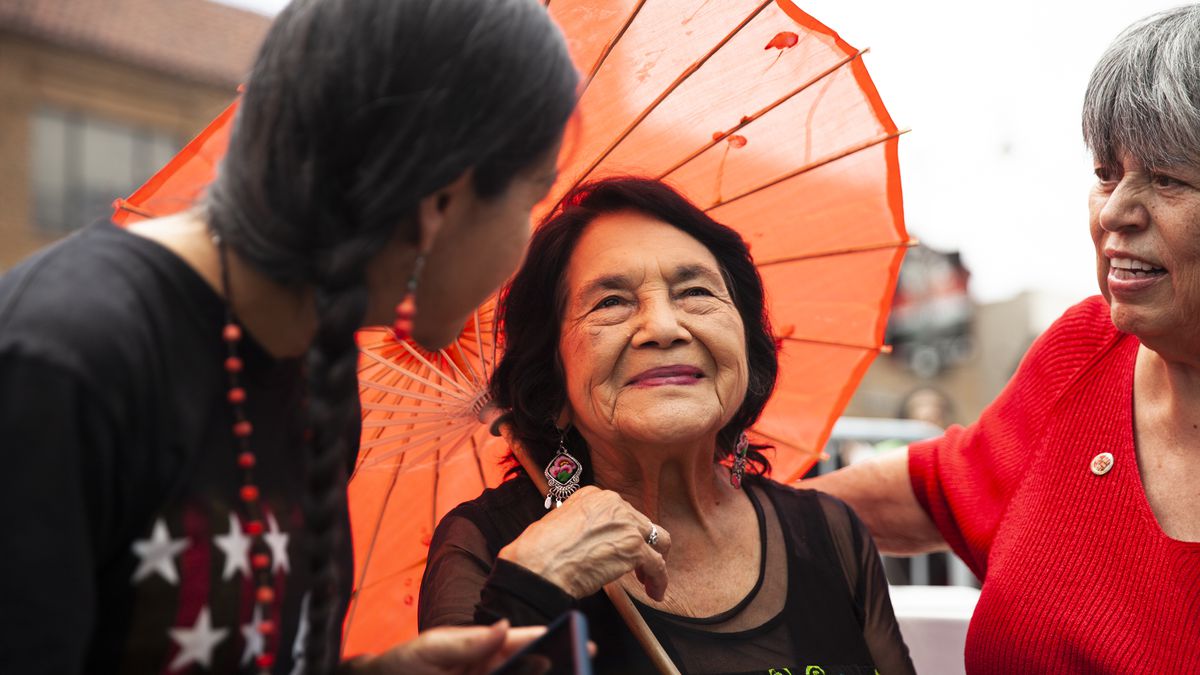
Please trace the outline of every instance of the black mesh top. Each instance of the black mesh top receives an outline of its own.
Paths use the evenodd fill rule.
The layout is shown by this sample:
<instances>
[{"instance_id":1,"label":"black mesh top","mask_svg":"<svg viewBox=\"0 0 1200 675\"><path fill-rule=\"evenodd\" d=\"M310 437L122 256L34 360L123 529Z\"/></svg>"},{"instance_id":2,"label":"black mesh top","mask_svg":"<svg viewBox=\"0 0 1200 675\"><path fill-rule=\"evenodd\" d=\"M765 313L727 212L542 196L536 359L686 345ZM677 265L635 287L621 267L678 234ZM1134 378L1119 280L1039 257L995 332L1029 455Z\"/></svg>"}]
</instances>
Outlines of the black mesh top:
<instances>
[{"instance_id":1,"label":"black mesh top","mask_svg":"<svg viewBox=\"0 0 1200 675\"><path fill-rule=\"evenodd\" d=\"M793 489L768 480L748 477L744 485L755 510L762 549L759 579L754 588L734 607L712 617L675 616L634 601L651 628L682 673L785 673L902 674L914 671L894 617L884 573L876 548L865 527L843 502L820 492ZM602 591L577 601L552 583L518 565L497 558L498 551L518 536L530 523L544 515L543 498L524 475L457 507L443 519L434 535L419 600L419 627L493 622L506 617L515 625L545 624L573 607L587 615L591 637L597 646L596 673L655 673L650 661Z\"/></svg>"}]
</instances>

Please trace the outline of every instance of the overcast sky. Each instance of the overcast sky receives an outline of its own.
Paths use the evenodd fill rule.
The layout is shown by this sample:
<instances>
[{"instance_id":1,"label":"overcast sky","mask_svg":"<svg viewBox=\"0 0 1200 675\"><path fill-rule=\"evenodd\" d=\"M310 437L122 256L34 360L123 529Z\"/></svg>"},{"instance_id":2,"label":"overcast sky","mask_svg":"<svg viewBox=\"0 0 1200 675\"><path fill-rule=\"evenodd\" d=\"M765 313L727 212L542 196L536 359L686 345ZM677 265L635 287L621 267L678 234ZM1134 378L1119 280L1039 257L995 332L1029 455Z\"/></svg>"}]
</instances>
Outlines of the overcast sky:
<instances>
[{"instance_id":1,"label":"overcast sky","mask_svg":"<svg viewBox=\"0 0 1200 675\"><path fill-rule=\"evenodd\" d=\"M1002 300L1024 290L1044 291L1066 301L1096 292L1094 257L1087 231L1086 193L1093 181L1091 161L1082 144L1079 123L1080 105L1092 65L1120 30L1142 16L1181 4L1170 0L1012 0L1005 3L955 0L795 0L800 7L842 35L853 46L872 49L865 61L897 125L913 129L900 144L907 221L911 234L934 248L960 251L972 273L971 292L981 301ZM287 3L279 0L225 0L231 4L271 14Z\"/></svg>"}]
</instances>

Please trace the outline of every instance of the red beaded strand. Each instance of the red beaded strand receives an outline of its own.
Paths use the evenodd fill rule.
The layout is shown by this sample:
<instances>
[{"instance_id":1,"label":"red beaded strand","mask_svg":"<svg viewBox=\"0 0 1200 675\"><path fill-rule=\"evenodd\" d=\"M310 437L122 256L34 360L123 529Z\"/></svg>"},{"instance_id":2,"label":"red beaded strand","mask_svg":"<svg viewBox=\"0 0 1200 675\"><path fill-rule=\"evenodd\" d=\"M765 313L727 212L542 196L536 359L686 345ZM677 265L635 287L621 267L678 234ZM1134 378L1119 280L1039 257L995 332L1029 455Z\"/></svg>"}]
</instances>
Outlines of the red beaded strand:
<instances>
[{"instance_id":1,"label":"red beaded strand","mask_svg":"<svg viewBox=\"0 0 1200 675\"><path fill-rule=\"evenodd\" d=\"M251 537L250 551L255 585L255 600L262 617L270 617L275 600L274 581L269 547L264 540L263 511L259 501L260 491L254 480L254 471L257 459L250 442L254 429L245 414L246 392L240 382L244 364L238 353L238 347L243 337L243 331L233 313L226 248L218 239L214 237L219 250L223 289L225 296L225 324L222 331L222 339L226 346L227 355L224 364L228 382L227 399L232 408L234 423L231 429L235 444L237 466L242 470L242 484L238 493L241 501L245 533ZM274 651L271 646L272 640L263 639L263 652L255 660L261 675L268 675L275 659ZM265 618L259 623L258 630L267 639L274 631L274 623Z\"/></svg>"}]
</instances>

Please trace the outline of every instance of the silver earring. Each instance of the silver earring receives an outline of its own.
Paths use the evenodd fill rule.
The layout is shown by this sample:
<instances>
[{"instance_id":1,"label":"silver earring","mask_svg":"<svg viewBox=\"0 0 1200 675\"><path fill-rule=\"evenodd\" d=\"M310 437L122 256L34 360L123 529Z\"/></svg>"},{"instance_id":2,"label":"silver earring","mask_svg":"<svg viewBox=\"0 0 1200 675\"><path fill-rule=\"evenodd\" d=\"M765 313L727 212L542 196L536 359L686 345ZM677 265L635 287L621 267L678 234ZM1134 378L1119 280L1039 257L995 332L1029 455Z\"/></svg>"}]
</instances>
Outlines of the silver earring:
<instances>
[{"instance_id":1,"label":"silver earring","mask_svg":"<svg viewBox=\"0 0 1200 675\"><path fill-rule=\"evenodd\" d=\"M553 501L556 508L561 506L563 501L579 488L583 465L568 452L565 446L565 430L560 437L558 452L546 467L544 473L547 482L548 490L544 505L546 509L550 509Z\"/></svg>"},{"instance_id":2,"label":"silver earring","mask_svg":"<svg viewBox=\"0 0 1200 675\"><path fill-rule=\"evenodd\" d=\"M730 474L731 483L734 488L740 489L744 475L749 445L749 440L744 431L739 435L735 451L735 455Z\"/></svg>"}]
</instances>

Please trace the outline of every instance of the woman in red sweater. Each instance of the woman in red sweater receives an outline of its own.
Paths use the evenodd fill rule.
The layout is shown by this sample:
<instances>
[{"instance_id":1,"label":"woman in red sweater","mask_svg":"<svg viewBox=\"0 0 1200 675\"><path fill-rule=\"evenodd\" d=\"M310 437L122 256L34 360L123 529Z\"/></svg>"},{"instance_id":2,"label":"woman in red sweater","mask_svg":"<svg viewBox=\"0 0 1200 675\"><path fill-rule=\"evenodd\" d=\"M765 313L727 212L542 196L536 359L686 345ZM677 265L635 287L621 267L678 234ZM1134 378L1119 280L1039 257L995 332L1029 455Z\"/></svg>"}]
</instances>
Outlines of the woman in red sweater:
<instances>
[{"instance_id":1,"label":"woman in red sweater","mask_svg":"<svg viewBox=\"0 0 1200 675\"><path fill-rule=\"evenodd\" d=\"M1072 307L1034 344L1006 389L970 428L950 428L944 436L809 482L848 501L874 533L883 552L914 554L950 546L984 582L967 638L966 663L968 673L1200 673L1200 371L1200 4L1153 15L1128 28L1109 48L1093 72L1084 103L1083 132L1095 160L1097 181L1089 199L1090 221L1101 294Z\"/></svg>"}]
</instances>

